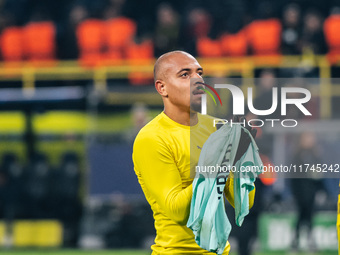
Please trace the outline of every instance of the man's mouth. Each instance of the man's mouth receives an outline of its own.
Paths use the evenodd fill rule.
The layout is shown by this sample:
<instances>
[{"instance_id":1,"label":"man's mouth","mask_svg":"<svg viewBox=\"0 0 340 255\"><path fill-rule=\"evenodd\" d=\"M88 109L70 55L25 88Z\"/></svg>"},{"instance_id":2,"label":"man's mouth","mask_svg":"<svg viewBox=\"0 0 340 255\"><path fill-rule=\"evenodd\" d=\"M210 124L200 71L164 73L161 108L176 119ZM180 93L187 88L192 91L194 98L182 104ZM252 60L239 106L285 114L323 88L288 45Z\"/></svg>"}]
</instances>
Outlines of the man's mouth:
<instances>
[{"instance_id":1,"label":"man's mouth","mask_svg":"<svg viewBox=\"0 0 340 255\"><path fill-rule=\"evenodd\" d=\"M204 87L205 84L201 82L197 82L195 85L199 85L197 87L193 92L194 95L198 95L205 94L204 89L203 91Z\"/></svg>"},{"instance_id":2,"label":"man's mouth","mask_svg":"<svg viewBox=\"0 0 340 255\"><path fill-rule=\"evenodd\" d=\"M198 90L193 91L193 95L200 95L206 93L202 90L200 89L196 89Z\"/></svg>"}]
</instances>

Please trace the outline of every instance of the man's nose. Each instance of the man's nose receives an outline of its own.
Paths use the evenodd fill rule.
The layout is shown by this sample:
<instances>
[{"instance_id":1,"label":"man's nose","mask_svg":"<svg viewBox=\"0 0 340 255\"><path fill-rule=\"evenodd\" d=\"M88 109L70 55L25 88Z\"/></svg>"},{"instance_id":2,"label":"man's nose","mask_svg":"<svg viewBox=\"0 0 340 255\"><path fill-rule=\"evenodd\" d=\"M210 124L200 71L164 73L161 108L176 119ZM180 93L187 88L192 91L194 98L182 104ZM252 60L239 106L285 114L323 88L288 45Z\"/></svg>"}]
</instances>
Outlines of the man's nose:
<instances>
[{"instance_id":1,"label":"man's nose","mask_svg":"<svg viewBox=\"0 0 340 255\"><path fill-rule=\"evenodd\" d=\"M194 83L195 85L204 86L204 80L199 74L195 74L194 78L193 76Z\"/></svg>"},{"instance_id":2,"label":"man's nose","mask_svg":"<svg viewBox=\"0 0 340 255\"><path fill-rule=\"evenodd\" d=\"M195 73L193 77L193 78L197 79L201 82L204 83L204 81L202 77L199 73Z\"/></svg>"}]
</instances>

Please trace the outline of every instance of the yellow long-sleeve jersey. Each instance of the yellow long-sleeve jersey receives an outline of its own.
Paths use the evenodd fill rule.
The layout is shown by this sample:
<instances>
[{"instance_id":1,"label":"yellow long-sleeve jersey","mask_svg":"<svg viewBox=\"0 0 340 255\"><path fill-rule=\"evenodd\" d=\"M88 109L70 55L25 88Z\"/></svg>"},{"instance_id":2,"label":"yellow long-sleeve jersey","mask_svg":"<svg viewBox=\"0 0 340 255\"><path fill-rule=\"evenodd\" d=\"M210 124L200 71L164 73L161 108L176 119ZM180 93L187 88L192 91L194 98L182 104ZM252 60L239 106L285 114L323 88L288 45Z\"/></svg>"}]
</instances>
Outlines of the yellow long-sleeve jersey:
<instances>
[{"instance_id":1,"label":"yellow long-sleeve jersey","mask_svg":"<svg viewBox=\"0 0 340 255\"><path fill-rule=\"evenodd\" d=\"M186 225L189 214L192 195L192 185L194 168L197 164L202 146L212 132L217 131L213 126L213 118L198 114L198 123L194 126L188 126L182 125L172 120L163 112L141 129L134 142L133 155L134 169L146 198L150 205L154 215L156 233L155 244L151 247L153 251L152 255L161 254L213 254L199 247L194 240L194 234ZM226 196L229 202L233 205L233 179L229 178L226 184L225 191ZM229 254L230 246L228 242L223 254ZM254 192L251 192L250 199L252 204L254 197Z\"/></svg>"}]
</instances>

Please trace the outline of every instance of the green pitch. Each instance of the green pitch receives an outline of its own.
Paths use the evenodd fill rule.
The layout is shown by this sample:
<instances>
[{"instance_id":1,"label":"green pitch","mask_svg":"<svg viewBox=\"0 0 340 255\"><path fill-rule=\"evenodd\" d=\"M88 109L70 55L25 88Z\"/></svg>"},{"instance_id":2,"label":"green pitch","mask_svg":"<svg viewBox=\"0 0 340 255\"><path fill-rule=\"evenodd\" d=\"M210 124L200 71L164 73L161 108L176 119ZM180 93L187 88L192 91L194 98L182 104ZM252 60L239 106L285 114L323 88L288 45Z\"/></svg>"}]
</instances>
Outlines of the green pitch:
<instances>
[{"instance_id":1,"label":"green pitch","mask_svg":"<svg viewBox=\"0 0 340 255\"><path fill-rule=\"evenodd\" d=\"M0 254L3 255L59 255L150 255L151 253L150 251L140 250L108 250L98 251L92 250L94 251L82 250L10 250L0 249ZM290 254L289 252L285 253L286 252L280 252L260 253L257 252L252 255L283 255ZM313 255L337 255L337 252L328 252L326 253L313 253ZM296 253L293 255L311 255L308 253ZM233 252L229 255L236 255L238 254Z\"/></svg>"},{"instance_id":2,"label":"green pitch","mask_svg":"<svg viewBox=\"0 0 340 255\"><path fill-rule=\"evenodd\" d=\"M1 249L0 252L1 255L150 255L152 251L138 250L105 250L101 251L91 250L62 250L36 250L32 249L28 250L7 250Z\"/></svg>"}]
</instances>

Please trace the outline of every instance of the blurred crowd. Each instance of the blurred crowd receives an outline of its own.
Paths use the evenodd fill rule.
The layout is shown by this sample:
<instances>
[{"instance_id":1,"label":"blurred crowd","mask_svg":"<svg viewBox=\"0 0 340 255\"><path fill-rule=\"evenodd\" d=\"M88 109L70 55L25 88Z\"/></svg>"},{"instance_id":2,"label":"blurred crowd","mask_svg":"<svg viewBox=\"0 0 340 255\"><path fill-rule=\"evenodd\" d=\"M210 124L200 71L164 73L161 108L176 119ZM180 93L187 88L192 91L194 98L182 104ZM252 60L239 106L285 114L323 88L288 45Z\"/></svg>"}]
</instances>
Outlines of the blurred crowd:
<instances>
[{"instance_id":1,"label":"blurred crowd","mask_svg":"<svg viewBox=\"0 0 340 255\"><path fill-rule=\"evenodd\" d=\"M0 168L0 218L11 224L15 219L26 219L30 220L45 219L59 219L63 224L65 229L64 246L73 246L77 244L80 219L82 212L82 203L80 193L81 173L79 157L74 153L65 152L60 161L60 165L53 167L46 156L40 153L34 156L28 164L22 164L15 153L7 153L2 156ZM10 236L11 232L6 234ZM12 230L6 229L10 232Z\"/></svg>"},{"instance_id":2,"label":"blurred crowd","mask_svg":"<svg viewBox=\"0 0 340 255\"><path fill-rule=\"evenodd\" d=\"M134 0L100 0L96 1L84 0L62 1L22 0L1 0L0 5L0 23L2 59L10 61L26 60L79 59L92 63L99 61L109 61L113 63L122 59L150 59L170 50L183 49L196 56L209 57L255 55L276 55L283 54L290 55L310 53L319 54L329 54L331 61L336 61L339 50L340 40L337 31L340 23L340 1L335 0L319 1L291 1L245 0L235 1L229 0L207 1L164 1L150 0L146 2Z\"/></svg>"}]
</instances>

